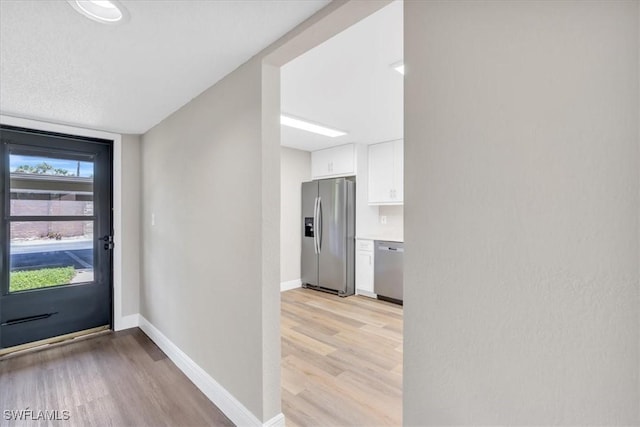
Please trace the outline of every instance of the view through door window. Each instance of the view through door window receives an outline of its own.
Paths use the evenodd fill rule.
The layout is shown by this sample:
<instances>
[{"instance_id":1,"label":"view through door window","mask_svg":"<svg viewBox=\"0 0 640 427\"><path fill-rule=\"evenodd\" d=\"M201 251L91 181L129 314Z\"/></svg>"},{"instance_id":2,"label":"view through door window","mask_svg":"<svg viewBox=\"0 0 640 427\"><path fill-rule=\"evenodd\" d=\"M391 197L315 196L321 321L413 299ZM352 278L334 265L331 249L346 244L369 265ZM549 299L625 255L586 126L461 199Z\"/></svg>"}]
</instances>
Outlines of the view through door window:
<instances>
[{"instance_id":1,"label":"view through door window","mask_svg":"<svg viewBox=\"0 0 640 427\"><path fill-rule=\"evenodd\" d=\"M93 282L94 276L93 263L94 220L82 220L83 216L94 217L93 193L94 179L94 165L91 161L14 153L10 153L10 227L10 279L9 292L15 292L68 284Z\"/></svg>"}]
</instances>

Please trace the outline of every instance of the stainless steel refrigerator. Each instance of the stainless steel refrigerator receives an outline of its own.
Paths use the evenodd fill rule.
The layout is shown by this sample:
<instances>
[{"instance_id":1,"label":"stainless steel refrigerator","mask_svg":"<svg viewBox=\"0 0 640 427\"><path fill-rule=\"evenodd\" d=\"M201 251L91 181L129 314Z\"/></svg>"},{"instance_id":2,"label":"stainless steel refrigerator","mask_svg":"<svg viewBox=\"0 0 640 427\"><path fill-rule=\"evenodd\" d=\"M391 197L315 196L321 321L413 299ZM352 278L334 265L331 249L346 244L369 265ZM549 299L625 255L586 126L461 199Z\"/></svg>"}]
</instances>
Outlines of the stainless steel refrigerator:
<instances>
[{"instance_id":1,"label":"stainless steel refrigerator","mask_svg":"<svg viewBox=\"0 0 640 427\"><path fill-rule=\"evenodd\" d=\"M341 296L354 295L355 285L355 182L344 178L335 178L302 183L302 254L301 258L302 286L335 293Z\"/></svg>"}]
</instances>

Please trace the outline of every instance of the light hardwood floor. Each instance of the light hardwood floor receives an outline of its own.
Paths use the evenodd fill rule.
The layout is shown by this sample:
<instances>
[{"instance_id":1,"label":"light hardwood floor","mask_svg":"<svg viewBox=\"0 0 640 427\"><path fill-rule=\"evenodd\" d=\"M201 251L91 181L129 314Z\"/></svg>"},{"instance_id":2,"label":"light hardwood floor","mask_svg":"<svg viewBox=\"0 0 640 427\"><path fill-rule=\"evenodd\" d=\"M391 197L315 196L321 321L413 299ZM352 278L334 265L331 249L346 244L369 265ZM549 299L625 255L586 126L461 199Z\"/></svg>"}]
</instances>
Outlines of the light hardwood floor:
<instances>
[{"instance_id":1,"label":"light hardwood floor","mask_svg":"<svg viewBox=\"0 0 640 427\"><path fill-rule=\"evenodd\" d=\"M194 385L141 330L136 328L116 333L111 332L103 335L40 351L14 356L0 361L0 425L33 426L53 425L68 426L230 426L234 425ZM49 423L33 421L6 421L4 410L23 410L28 408L34 411L69 411L69 420ZM37 414L28 417L37 419Z\"/></svg>"},{"instance_id":2,"label":"light hardwood floor","mask_svg":"<svg viewBox=\"0 0 640 427\"><path fill-rule=\"evenodd\" d=\"M281 316L282 351L282 405L288 426L377 426L402 424L402 306L358 296L343 298L333 295L307 289L295 289L281 294L282 307Z\"/></svg>"}]
</instances>

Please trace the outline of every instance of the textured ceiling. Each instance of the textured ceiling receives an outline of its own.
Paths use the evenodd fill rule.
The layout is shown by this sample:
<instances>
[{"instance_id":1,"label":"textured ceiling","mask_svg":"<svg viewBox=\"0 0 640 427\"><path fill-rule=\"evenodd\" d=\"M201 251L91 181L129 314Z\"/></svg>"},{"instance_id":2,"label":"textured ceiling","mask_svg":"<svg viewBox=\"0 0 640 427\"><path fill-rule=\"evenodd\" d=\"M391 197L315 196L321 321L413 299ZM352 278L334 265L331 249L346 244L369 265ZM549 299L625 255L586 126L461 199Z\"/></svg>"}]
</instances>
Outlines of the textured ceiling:
<instances>
[{"instance_id":1,"label":"textured ceiling","mask_svg":"<svg viewBox=\"0 0 640 427\"><path fill-rule=\"evenodd\" d=\"M206 89L328 3L328 0L278 1L165 0L161 1L121 0L130 13L130 20L122 25L105 25L90 20L79 14L65 1L22 1L0 0L0 112L4 114L123 133L143 133Z\"/></svg>"},{"instance_id":2,"label":"textured ceiling","mask_svg":"<svg viewBox=\"0 0 640 427\"><path fill-rule=\"evenodd\" d=\"M403 59L403 6L401 1L396 1L285 65L281 71L281 103L283 113L348 132L345 136L332 138L282 126L281 141L282 145L309 151L352 142L367 144L403 138L403 76L390 66Z\"/></svg>"}]
</instances>

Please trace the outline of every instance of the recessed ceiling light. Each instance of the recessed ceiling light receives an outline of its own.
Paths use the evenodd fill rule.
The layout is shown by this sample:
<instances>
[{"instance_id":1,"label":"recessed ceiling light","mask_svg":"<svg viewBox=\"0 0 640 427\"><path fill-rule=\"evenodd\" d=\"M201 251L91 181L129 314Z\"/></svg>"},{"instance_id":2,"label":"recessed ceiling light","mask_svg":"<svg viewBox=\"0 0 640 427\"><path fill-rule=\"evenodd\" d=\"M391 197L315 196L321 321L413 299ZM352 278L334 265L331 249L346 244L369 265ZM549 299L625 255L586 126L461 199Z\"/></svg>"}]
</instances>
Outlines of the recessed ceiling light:
<instances>
[{"instance_id":1,"label":"recessed ceiling light","mask_svg":"<svg viewBox=\"0 0 640 427\"><path fill-rule=\"evenodd\" d=\"M347 133L342 131L330 128L295 118L285 115L281 115L281 124L286 126L295 128L318 134L330 137L336 137L346 135Z\"/></svg>"},{"instance_id":2,"label":"recessed ceiling light","mask_svg":"<svg viewBox=\"0 0 640 427\"><path fill-rule=\"evenodd\" d=\"M75 10L88 18L101 23L115 24L124 22L128 17L126 9L116 0L66 0Z\"/></svg>"}]
</instances>

